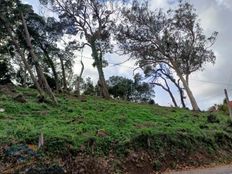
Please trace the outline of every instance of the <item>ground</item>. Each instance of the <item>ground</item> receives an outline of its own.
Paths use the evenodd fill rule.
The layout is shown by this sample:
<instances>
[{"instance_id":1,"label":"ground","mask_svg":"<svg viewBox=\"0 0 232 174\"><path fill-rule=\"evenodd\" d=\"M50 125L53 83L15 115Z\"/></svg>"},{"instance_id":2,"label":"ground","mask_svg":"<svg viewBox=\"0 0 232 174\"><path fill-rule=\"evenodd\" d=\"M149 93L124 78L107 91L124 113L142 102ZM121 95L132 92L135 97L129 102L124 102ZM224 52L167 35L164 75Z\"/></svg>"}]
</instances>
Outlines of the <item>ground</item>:
<instances>
[{"instance_id":1,"label":"ground","mask_svg":"<svg viewBox=\"0 0 232 174\"><path fill-rule=\"evenodd\" d=\"M68 173L135 173L146 174L158 172L163 172L170 169L179 169L188 166L197 166L208 165L212 163L228 163L232 161L232 153L231 149L232 145L232 124L228 115L218 112L214 113L204 112L193 112L186 109L167 107L162 107L155 105L139 104L116 100L106 100L96 97L87 97L87 101L79 101L78 98L70 94L56 94L59 104L55 106L52 102L46 101L39 104L36 90L25 88L6 88L1 87L0 94L0 133L0 169L1 173L34 173L62 173L61 171ZM38 148L38 139L42 132L44 139L44 147ZM15 101L19 94L25 98L26 102Z\"/></svg>"}]
</instances>

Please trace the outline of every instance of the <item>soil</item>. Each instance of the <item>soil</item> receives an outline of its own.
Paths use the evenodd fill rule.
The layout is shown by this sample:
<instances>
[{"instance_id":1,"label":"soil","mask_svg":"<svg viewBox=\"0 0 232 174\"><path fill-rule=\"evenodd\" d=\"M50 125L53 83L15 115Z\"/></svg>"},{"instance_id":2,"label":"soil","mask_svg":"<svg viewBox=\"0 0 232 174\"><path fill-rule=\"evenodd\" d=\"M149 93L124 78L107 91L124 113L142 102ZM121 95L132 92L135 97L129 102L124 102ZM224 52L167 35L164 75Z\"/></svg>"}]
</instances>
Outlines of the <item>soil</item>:
<instances>
[{"instance_id":1,"label":"soil","mask_svg":"<svg viewBox=\"0 0 232 174\"><path fill-rule=\"evenodd\" d=\"M47 148L39 150L36 145L26 144L13 144L0 147L0 168L1 174L11 174L18 173L27 174L29 170L36 174L42 173L47 174L56 173L57 170L60 173L85 174L111 174L115 173L132 174L147 174L164 173L168 171L175 174L179 173L170 170L175 170L180 171L187 168L196 168L202 166L211 164L217 160L222 162L226 154L231 157L231 153L222 151L218 154L213 156L208 155L206 152L202 151L191 153L186 153L182 151L178 151L173 154L168 150L162 153L156 153L150 150L137 149L139 151L129 150L124 154L117 154L110 151L108 155L100 155L93 151L87 152L84 147L83 150L73 151L67 147L65 152L60 152L60 154L55 154L45 155L46 149ZM195 173L206 172L202 174L208 174L215 169L210 169L204 170L194 170ZM225 166L214 170L221 172L219 171L231 171L230 167ZM192 172L192 170L186 171L180 174L189 174L187 172ZM229 157L227 161L230 161Z\"/></svg>"}]
</instances>

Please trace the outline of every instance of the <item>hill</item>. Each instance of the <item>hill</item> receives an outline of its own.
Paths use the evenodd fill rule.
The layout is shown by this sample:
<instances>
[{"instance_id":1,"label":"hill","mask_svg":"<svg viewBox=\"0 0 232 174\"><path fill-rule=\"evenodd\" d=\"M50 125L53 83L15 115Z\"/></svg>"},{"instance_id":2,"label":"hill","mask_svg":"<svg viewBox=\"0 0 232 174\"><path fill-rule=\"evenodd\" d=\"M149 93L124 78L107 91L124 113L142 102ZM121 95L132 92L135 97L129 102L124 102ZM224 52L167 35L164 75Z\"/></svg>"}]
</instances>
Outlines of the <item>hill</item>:
<instances>
[{"instance_id":1,"label":"hill","mask_svg":"<svg viewBox=\"0 0 232 174\"><path fill-rule=\"evenodd\" d=\"M228 116L222 113L194 112L185 109L166 107L162 107L155 105L139 104L116 100L106 100L96 97L89 97L81 101L73 95L67 94L57 94L59 103L57 106L50 102L39 103L37 97L37 93L34 89L23 88L7 89L0 91L0 108L2 108L0 115L0 167L1 173L15 173L19 172L26 173L43 173L66 173L142 173L146 174L158 171L164 171L168 169L176 169L188 166L194 166L207 165L213 163L226 163L232 161L232 153L231 149L232 145L232 124ZM37 146L39 137L42 132L44 139L44 146L39 150ZM25 102L17 102L15 97L20 94L25 98Z\"/></svg>"}]
</instances>

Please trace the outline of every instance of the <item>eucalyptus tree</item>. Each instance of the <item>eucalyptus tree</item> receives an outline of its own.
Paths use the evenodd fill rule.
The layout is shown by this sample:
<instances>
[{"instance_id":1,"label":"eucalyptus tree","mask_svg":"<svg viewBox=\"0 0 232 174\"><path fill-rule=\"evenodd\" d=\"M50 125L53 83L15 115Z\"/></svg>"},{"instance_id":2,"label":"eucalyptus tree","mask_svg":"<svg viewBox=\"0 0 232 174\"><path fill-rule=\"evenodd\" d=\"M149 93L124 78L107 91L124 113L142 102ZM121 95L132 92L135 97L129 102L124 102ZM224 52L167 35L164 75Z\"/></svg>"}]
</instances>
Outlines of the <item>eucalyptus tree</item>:
<instances>
[{"instance_id":1,"label":"eucalyptus tree","mask_svg":"<svg viewBox=\"0 0 232 174\"><path fill-rule=\"evenodd\" d=\"M33 14L28 17L30 17L28 21L28 29L31 35L32 39L32 43L36 53L39 55L43 55L40 57L42 58L44 63L48 65L49 68L51 68L52 73L55 80L56 86L56 90L60 89L59 79L59 75L57 71L57 54L60 50L57 46L58 41L60 41L63 35L62 29L62 25L58 22L52 17L45 18L35 13L33 13Z\"/></svg>"},{"instance_id":2,"label":"eucalyptus tree","mask_svg":"<svg viewBox=\"0 0 232 174\"><path fill-rule=\"evenodd\" d=\"M2 25L1 26L1 35L5 36L4 37L9 39L9 40L14 46L16 50L20 56L33 81L40 95L44 95L43 91L36 79L35 75L34 75L31 67L27 61L22 49L21 49L18 36L16 34L16 29L18 28L19 24L16 19L17 15L15 14L17 7L15 1L9 1L3 0L1 1L0 2L0 20Z\"/></svg>"},{"instance_id":3,"label":"eucalyptus tree","mask_svg":"<svg viewBox=\"0 0 232 174\"><path fill-rule=\"evenodd\" d=\"M103 70L103 65L105 61L104 58L104 53L111 52L112 48L111 39L111 32L115 22L111 19L115 11L113 8L113 1L107 0L46 0L39 0L44 4L50 2L52 5L54 11L58 13L60 21L66 26L66 33L80 36L80 39L84 38L85 42L79 42L79 48L82 48L86 46L90 47L92 51L92 57L94 61L94 65L96 66L98 72L99 78L99 85L101 93L104 98L109 98L109 94L106 83Z\"/></svg>"},{"instance_id":4,"label":"eucalyptus tree","mask_svg":"<svg viewBox=\"0 0 232 174\"><path fill-rule=\"evenodd\" d=\"M73 61L75 56L71 47L70 49L69 46L67 46L63 49L59 49L59 53L58 51L57 56L59 57L61 69L62 75L62 79L63 87L64 91L68 91L68 86L69 86L67 81L68 77L70 77L70 79L73 74L73 72L72 67L74 63Z\"/></svg>"},{"instance_id":5,"label":"eucalyptus tree","mask_svg":"<svg viewBox=\"0 0 232 174\"><path fill-rule=\"evenodd\" d=\"M56 104L58 102L57 101L43 73L43 70L40 65L37 55L36 55L33 47L32 44L31 36L28 29L27 18L31 13L34 13L31 7L32 6L21 4L22 3L18 0L14 0L10 1L6 0L2 0L0 3L1 8L0 11L0 20L2 24L1 28L1 32L2 31L6 32L6 37L8 37L14 46L21 58L33 81L41 96L45 95L42 88L36 79L35 75L33 73L32 68L28 62L20 44L20 41L17 30L21 30L20 34L21 34L24 39L29 55L33 61L35 65L37 73L37 75L42 81L45 89L47 93Z\"/></svg>"},{"instance_id":6,"label":"eucalyptus tree","mask_svg":"<svg viewBox=\"0 0 232 174\"><path fill-rule=\"evenodd\" d=\"M166 13L161 10L150 10L147 2L140 4L138 1L134 0L131 8L123 9L122 11L124 18L118 27L117 36L118 41L125 54L129 54L136 59L139 64L144 65L153 65L153 67L161 63L165 64L175 71L176 75L179 77L190 100L193 110L200 110L193 94L189 86L189 77L194 71L202 70L203 65L208 62L215 63L216 58L213 52L210 48L216 40L217 32L214 32L211 36L207 37L204 34L199 22L198 17L194 8L191 4L180 1L177 8L169 10Z\"/></svg>"}]
</instances>

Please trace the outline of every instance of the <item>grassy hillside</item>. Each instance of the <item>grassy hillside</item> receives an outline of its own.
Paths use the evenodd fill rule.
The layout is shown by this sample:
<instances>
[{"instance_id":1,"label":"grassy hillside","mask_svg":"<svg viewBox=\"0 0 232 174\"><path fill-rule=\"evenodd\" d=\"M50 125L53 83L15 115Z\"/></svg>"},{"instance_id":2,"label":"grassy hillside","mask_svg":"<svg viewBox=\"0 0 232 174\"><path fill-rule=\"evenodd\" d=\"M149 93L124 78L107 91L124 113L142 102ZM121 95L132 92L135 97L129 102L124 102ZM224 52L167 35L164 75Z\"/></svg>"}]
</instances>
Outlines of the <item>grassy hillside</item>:
<instances>
[{"instance_id":1,"label":"grassy hillside","mask_svg":"<svg viewBox=\"0 0 232 174\"><path fill-rule=\"evenodd\" d=\"M37 94L35 90L30 89L16 88L18 89L9 95L5 93L0 93L0 108L4 108L6 112L0 112L0 144L2 147L13 144L37 144L40 133L43 132L45 140L45 146L42 152L47 156L56 156L71 152L77 154L81 152L87 155L107 158L113 154L113 158L119 160L118 166L122 166L126 165L128 168L135 163L140 163L142 162L130 160L131 154L137 154L136 159L145 155L140 152L144 152L147 159L151 165L152 170L164 170L167 168L175 168L182 165L196 165L205 164L217 161L230 161L232 142L232 126L228 116L221 113L209 113L205 112L199 113L183 109L163 107L152 105L138 104L115 100L105 100L95 97L88 97L86 102L79 101L75 96L69 95L58 95L59 105L56 106L51 103L38 103L36 98ZM12 96L20 93L26 97L27 103L15 102ZM116 166L117 170L122 171L128 169ZM128 163L124 163L124 159L128 159Z\"/></svg>"}]
</instances>

